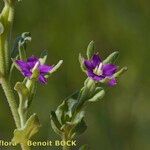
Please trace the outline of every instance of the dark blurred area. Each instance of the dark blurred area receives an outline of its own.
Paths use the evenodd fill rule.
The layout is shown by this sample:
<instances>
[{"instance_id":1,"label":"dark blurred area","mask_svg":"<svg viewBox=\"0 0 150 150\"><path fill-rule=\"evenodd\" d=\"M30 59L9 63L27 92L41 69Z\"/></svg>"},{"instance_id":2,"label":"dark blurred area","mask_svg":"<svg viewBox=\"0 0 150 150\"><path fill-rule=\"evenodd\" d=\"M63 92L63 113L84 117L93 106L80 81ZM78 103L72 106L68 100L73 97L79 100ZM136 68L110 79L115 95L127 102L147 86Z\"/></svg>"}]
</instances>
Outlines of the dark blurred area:
<instances>
[{"instance_id":1,"label":"dark blurred area","mask_svg":"<svg viewBox=\"0 0 150 150\"><path fill-rule=\"evenodd\" d=\"M95 41L97 51L99 52L103 59L116 50L120 50L120 56L117 62L118 66L128 66L128 70L120 79L117 86L109 89L104 99L88 107L86 113L86 118L88 129L81 137L77 139L78 143L78 147L84 144L89 144L89 150L150 150L150 101L149 97L150 73L149 67L150 47L150 1L142 0L90 0L33 0L22 0L22 2L16 4L16 8L13 32L13 37L12 41L23 32L29 31L32 35L32 41L28 46L28 56L33 55L39 56L42 50L48 50L49 54L47 64L56 64L61 59L65 60L63 66L56 73L52 75L47 85L43 86L39 84L38 91L30 109L30 114L35 112L38 114L42 127L39 133L35 136L34 140L54 140L60 138L52 131L50 123L50 111L55 109L62 101L66 97L76 90L82 87L86 76L81 70L78 61L78 53L85 54L86 48L91 39ZM12 131L15 127L7 102L1 89L0 90L0 139L10 139L13 135ZM14 81L22 81L23 77L16 70L13 76ZM33 149L54 149L60 149L56 147L38 148Z\"/></svg>"}]
</instances>

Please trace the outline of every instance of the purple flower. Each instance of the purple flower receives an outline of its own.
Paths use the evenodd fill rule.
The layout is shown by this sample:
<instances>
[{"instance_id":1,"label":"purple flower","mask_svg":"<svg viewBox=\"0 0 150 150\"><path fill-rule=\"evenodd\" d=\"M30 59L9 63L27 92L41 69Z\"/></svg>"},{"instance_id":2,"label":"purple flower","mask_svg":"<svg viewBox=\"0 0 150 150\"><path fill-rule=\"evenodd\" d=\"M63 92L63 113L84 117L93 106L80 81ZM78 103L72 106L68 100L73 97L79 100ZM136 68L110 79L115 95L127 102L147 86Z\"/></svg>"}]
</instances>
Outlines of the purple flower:
<instances>
[{"instance_id":1,"label":"purple flower","mask_svg":"<svg viewBox=\"0 0 150 150\"><path fill-rule=\"evenodd\" d=\"M19 67L21 72L25 77L30 78L32 77L34 70L35 66L38 71L38 81L43 84L46 84L47 82L47 78L44 76L47 75L53 68L53 66L49 66L47 65L41 64L40 59L34 56L31 56L31 57L27 59L27 61L20 60L16 60L15 62Z\"/></svg>"},{"instance_id":2,"label":"purple flower","mask_svg":"<svg viewBox=\"0 0 150 150\"><path fill-rule=\"evenodd\" d=\"M115 78L113 76L116 72L118 67L116 65L112 64L103 64L103 63L98 54L94 54L92 58L89 60L84 60L84 64L87 70L87 73L88 77L89 77L94 80L96 81L100 81L104 79L108 79L108 84L111 86L117 85L115 84L117 83Z\"/></svg>"}]
</instances>

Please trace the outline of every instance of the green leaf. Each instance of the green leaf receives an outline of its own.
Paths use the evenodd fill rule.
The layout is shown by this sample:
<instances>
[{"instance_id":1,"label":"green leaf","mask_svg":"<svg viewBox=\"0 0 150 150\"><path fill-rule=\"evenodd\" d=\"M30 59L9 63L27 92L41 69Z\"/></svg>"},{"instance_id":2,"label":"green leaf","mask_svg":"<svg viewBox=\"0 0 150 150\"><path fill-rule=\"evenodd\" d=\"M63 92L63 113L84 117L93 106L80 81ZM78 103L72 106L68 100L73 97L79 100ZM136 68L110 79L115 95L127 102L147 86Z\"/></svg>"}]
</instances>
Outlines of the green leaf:
<instances>
[{"instance_id":1,"label":"green leaf","mask_svg":"<svg viewBox=\"0 0 150 150\"><path fill-rule=\"evenodd\" d=\"M0 21L0 35L3 34L4 30L4 27L2 23Z\"/></svg>"},{"instance_id":2,"label":"green leaf","mask_svg":"<svg viewBox=\"0 0 150 150\"><path fill-rule=\"evenodd\" d=\"M51 125L55 133L56 133L60 135L62 134L61 127L61 126L60 122L59 122L55 112L53 111L51 111Z\"/></svg>"},{"instance_id":3,"label":"green leaf","mask_svg":"<svg viewBox=\"0 0 150 150\"><path fill-rule=\"evenodd\" d=\"M27 121L24 127L19 129L16 129L14 132L14 136L12 140L12 142L15 142L17 144L21 143L25 143L34 135L39 131L39 129L41 126L39 122L39 120L36 114L33 114Z\"/></svg>"},{"instance_id":4,"label":"green leaf","mask_svg":"<svg viewBox=\"0 0 150 150\"><path fill-rule=\"evenodd\" d=\"M126 67L124 67L121 69L112 76L116 78L117 78L121 76L122 74L128 70L128 68Z\"/></svg>"},{"instance_id":5,"label":"green leaf","mask_svg":"<svg viewBox=\"0 0 150 150\"><path fill-rule=\"evenodd\" d=\"M83 117L80 121L80 122L77 123L75 127L71 130L71 134L73 137L72 138L75 136L83 134L86 130L87 128L87 126L84 120L84 119Z\"/></svg>"},{"instance_id":6,"label":"green leaf","mask_svg":"<svg viewBox=\"0 0 150 150\"><path fill-rule=\"evenodd\" d=\"M40 62L41 64L45 64L48 54L48 52L49 51L46 50L42 51L42 52L40 56Z\"/></svg>"},{"instance_id":7,"label":"green leaf","mask_svg":"<svg viewBox=\"0 0 150 150\"><path fill-rule=\"evenodd\" d=\"M22 59L22 60L26 59L26 50L27 42L31 41L31 36L29 32L25 32L21 34L21 35L16 38L13 49L12 48L11 58L15 58L19 53L20 59Z\"/></svg>"},{"instance_id":8,"label":"green leaf","mask_svg":"<svg viewBox=\"0 0 150 150\"><path fill-rule=\"evenodd\" d=\"M84 145L80 147L79 150L87 150L88 148L88 146L86 145Z\"/></svg>"},{"instance_id":9,"label":"green leaf","mask_svg":"<svg viewBox=\"0 0 150 150\"><path fill-rule=\"evenodd\" d=\"M83 72L86 72L86 68L84 64L84 59L80 53L79 56L79 61L81 69Z\"/></svg>"},{"instance_id":10,"label":"green leaf","mask_svg":"<svg viewBox=\"0 0 150 150\"><path fill-rule=\"evenodd\" d=\"M93 57L94 51L94 41L91 41L88 46L87 49L87 58L90 59L91 59L92 55Z\"/></svg>"},{"instance_id":11,"label":"green leaf","mask_svg":"<svg viewBox=\"0 0 150 150\"><path fill-rule=\"evenodd\" d=\"M53 68L49 73L50 74L54 73L55 72L59 69L63 62L63 60L60 60Z\"/></svg>"},{"instance_id":12,"label":"green leaf","mask_svg":"<svg viewBox=\"0 0 150 150\"><path fill-rule=\"evenodd\" d=\"M68 110L68 105L66 100L64 100L61 105L58 106L56 111L55 112L60 123L63 124L64 124L66 120L65 119L65 115Z\"/></svg>"},{"instance_id":13,"label":"green leaf","mask_svg":"<svg viewBox=\"0 0 150 150\"><path fill-rule=\"evenodd\" d=\"M100 88L96 88L96 92L92 98L87 101L91 102L95 102L98 101L103 98L105 94L105 90L104 89L99 87Z\"/></svg>"},{"instance_id":14,"label":"green leaf","mask_svg":"<svg viewBox=\"0 0 150 150\"><path fill-rule=\"evenodd\" d=\"M29 93L29 91L25 84L20 82L17 82L14 88L18 93L19 94L23 97L28 97Z\"/></svg>"},{"instance_id":15,"label":"green leaf","mask_svg":"<svg viewBox=\"0 0 150 150\"><path fill-rule=\"evenodd\" d=\"M37 82L33 82L35 83L32 83L32 85L30 89L30 92L28 98L28 106L29 108L32 102L34 97L35 97L37 88Z\"/></svg>"},{"instance_id":16,"label":"green leaf","mask_svg":"<svg viewBox=\"0 0 150 150\"><path fill-rule=\"evenodd\" d=\"M72 121L73 124L78 124L80 121L81 123L81 121L84 117L85 116L85 112L83 111L79 111L76 115Z\"/></svg>"},{"instance_id":17,"label":"green leaf","mask_svg":"<svg viewBox=\"0 0 150 150\"><path fill-rule=\"evenodd\" d=\"M69 118L71 118L74 110L74 106L77 104L77 100L72 98L69 98L67 101L68 107L68 111L66 112L66 116L67 114Z\"/></svg>"},{"instance_id":18,"label":"green leaf","mask_svg":"<svg viewBox=\"0 0 150 150\"><path fill-rule=\"evenodd\" d=\"M117 51L115 52L114 52L107 57L103 62L105 64L109 64L114 63L117 59L119 55L119 52Z\"/></svg>"}]
</instances>

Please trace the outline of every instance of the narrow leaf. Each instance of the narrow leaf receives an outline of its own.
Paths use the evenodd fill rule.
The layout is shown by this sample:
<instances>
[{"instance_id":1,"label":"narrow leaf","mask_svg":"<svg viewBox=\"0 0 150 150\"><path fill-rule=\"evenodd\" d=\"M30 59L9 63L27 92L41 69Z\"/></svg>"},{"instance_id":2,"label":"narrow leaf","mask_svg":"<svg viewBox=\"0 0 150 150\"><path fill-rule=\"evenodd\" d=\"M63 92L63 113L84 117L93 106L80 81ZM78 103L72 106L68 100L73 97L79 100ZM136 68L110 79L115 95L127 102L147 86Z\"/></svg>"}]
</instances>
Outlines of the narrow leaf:
<instances>
[{"instance_id":1,"label":"narrow leaf","mask_svg":"<svg viewBox=\"0 0 150 150\"><path fill-rule=\"evenodd\" d=\"M94 41L91 41L88 46L87 49L87 58L90 59L91 59L92 55L93 57L94 51Z\"/></svg>"},{"instance_id":2,"label":"narrow leaf","mask_svg":"<svg viewBox=\"0 0 150 150\"><path fill-rule=\"evenodd\" d=\"M54 111L51 111L51 125L55 133L59 134L60 136L62 132L61 130L61 126L60 122L59 122L57 117Z\"/></svg>"},{"instance_id":3,"label":"narrow leaf","mask_svg":"<svg viewBox=\"0 0 150 150\"><path fill-rule=\"evenodd\" d=\"M117 59L119 55L119 52L117 51L115 52L114 52L107 57L103 62L105 64L107 64L114 63Z\"/></svg>"},{"instance_id":4,"label":"narrow leaf","mask_svg":"<svg viewBox=\"0 0 150 150\"><path fill-rule=\"evenodd\" d=\"M88 146L86 145L84 145L80 147L79 150L87 150L88 148Z\"/></svg>"},{"instance_id":5,"label":"narrow leaf","mask_svg":"<svg viewBox=\"0 0 150 150\"><path fill-rule=\"evenodd\" d=\"M79 56L79 61L81 69L83 72L86 72L86 69L84 63L84 59L80 53Z\"/></svg>"},{"instance_id":6,"label":"narrow leaf","mask_svg":"<svg viewBox=\"0 0 150 150\"><path fill-rule=\"evenodd\" d=\"M49 51L46 50L42 51L42 52L40 56L40 62L41 64L45 64L48 54L48 52Z\"/></svg>"},{"instance_id":7,"label":"narrow leaf","mask_svg":"<svg viewBox=\"0 0 150 150\"><path fill-rule=\"evenodd\" d=\"M112 76L116 78L117 78L121 76L122 74L128 70L128 68L126 67L124 67L121 69Z\"/></svg>"},{"instance_id":8,"label":"narrow leaf","mask_svg":"<svg viewBox=\"0 0 150 150\"><path fill-rule=\"evenodd\" d=\"M105 94L105 90L101 88L100 88L98 89L97 90L97 91L95 95L90 99L87 101L91 102L95 102L98 101L103 98Z\"/></svg>"}]
</instances>

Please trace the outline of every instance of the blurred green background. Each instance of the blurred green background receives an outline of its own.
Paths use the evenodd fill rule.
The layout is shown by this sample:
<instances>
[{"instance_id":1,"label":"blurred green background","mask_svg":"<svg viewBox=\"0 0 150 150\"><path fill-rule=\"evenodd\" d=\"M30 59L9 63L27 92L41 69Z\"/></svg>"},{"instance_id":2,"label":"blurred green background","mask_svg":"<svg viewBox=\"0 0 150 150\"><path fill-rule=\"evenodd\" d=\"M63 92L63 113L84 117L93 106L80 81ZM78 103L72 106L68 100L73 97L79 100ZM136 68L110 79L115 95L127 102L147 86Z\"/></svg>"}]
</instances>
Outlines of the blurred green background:
<instances>
[{"instance_id":1,"label":"blurred green background","mask_svg":"<svg viewBox=\"0 0 150 150\"><path fill-rule=\"evenodd\" d=\"M150 72L149 68L150 40L150 1L142 0L68 0L21 0L23 1L17 4L14 24L13 39L21 33L26 31L30 31L33 39L31 44L28 47L28 54L29 56L33 54L38 56L42 50L47 49L49 52L48 64L55 64L59 59L63 59L64 61L63 67L56 73L52 76L46 86L38 85L38 91L31 107L30 113L36 112L38 115L42 124L42 128L35 138L37 140L54 140L60 138L52 131L50 124L50 111L55 110L64 98L76 90L81 88L86 77L79 67L78 58L79 51L84 54L88 43L92 40L94 40L96 45L96 50L99 51L100 55L104 58L113 51L118 50L120 51L120 57L117 63L121 66L127 65L129 69L127 73L121 77L118 85L110 90L102 101L89 106L86 113L86 119L88 126L88 131L78 139L78 146L84 144L88 144L90 150L150 150L150 104L149 95ZM1 89L0 90L0 139L11 139L12 135L12 131L15 127L7 102ZM17 70L13 76L15 81L21 81L23 76L16 74ZM61 149L56 147L42 148L39 147L34 150L47 149Z\"/></svg>"}]
</instances>

